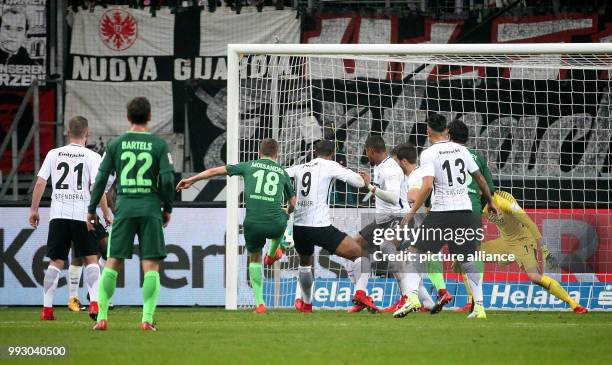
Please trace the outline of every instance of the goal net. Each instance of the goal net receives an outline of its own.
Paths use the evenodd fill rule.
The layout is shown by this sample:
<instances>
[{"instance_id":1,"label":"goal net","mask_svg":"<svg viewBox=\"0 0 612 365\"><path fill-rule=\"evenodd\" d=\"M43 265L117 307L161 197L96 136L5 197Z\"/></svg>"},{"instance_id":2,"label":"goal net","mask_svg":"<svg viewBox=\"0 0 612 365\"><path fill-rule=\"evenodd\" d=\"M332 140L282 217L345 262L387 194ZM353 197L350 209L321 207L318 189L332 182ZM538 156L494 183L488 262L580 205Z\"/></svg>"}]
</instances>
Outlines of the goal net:
<instances>
[{"instance_id":1,"label":"goal net","mask_svg":"<svg viewBox=\"0 0 612 365\"><path fill-rule=\"evenodd\" d=\"M398 144L410 142L421 151L427 147L426 120L432 114L443 115L447 121L462 120L470 129L468 145L486 158L496 189L511 193L541 230L543 245L550 253L538 249L537 256L541 272L558 280L579 303L591 309L612 309L612 276L607 272L612 266L612 228L610 200L611 154L611 95L612 47L604 44L542 44L532 45L271 45L230 46L228 60L228 163L256 159L259 140L268 137L277 139L280 147L279 162L284 168L313 159L313 143L321 138L336 142L336 160L354 171L371 169L364 152L364 140L371 135L382 135L389 151ZM485 307L505 309L562 309L568 306L531 281L517 264L486 263L484 277ZM227 286L226 307L232 309L254 306L254 297L248 284L246 251L241 230L244 212L240 180L231 177L228 181ZM347 274L347 261L317 247L315 252L313 302L315 308L345 309L350 305L354 287ZM362 227L362 216L373 209L373 200L366 189L358 190L337 180L328 194L333 224L350 235L356 235ZM283 259L273 267L265 268L264 295L268 307L291 307L299 293L297 281L298 256L292 247L287 247ZM385 266L373 267L368 290L380 308L392 304L399 296L398 284ZM468 300L461 276L454 275L447 261L444 266L447 289L455 297L449 306L463 306ZM487 241L498 237L498 230L483 218ZM436 294L429 280L425 278L425 285L435 299Z\"/></svg>"}]
</instances>

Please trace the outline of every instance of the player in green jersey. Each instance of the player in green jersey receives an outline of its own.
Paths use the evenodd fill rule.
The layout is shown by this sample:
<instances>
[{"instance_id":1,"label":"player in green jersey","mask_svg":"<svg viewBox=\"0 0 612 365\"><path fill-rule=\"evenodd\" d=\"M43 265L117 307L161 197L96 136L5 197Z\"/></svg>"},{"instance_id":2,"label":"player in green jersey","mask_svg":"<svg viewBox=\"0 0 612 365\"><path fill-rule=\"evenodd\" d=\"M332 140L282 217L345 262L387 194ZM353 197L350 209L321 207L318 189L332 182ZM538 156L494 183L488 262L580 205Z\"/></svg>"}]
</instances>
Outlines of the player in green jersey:
<instances>
[{"instance_id":1,"label":"player in green jersey","mask_svg":"<svg viewBox=\"0 0 612 365\"><path fill-rule=\"evenodd\" d=\"M289 176L276 161L278 153L278 143L273 139L268 138L261 141L259 148L259 159L251 161L208 169L192 177L181 180L176 187L177 191L188 188L198 181L216 176L241 176L244 181L244 197L246 208L246 214L243 223L245 242L249 257L249 277L257 302L256 313L264 313L266 309L263 297L262 249L266 243L266 239L271 239L271 243L266 259L267 264L281 257L277 252L278 246L284 234L289 214L293 211L296 204L296 199ZM288 202L288 210L283 209L283 196Z\"/></svg>"},{"instance_id":2,"label":"player in green jersey","mask_svg":"<svg viewBox=\"0 0 612 365\"><path fill-rule=\"evenodd\" d=\"M449 137L452 141L462 145L466 144L469 138L469 129L461 120L454 120L448 126ZM483 209L482 198L479 187L470 174L468 174L468 192L472 205L472 212L482 214ZM495 191L490 171L485 158L478 152L471 148L466 147L482 173L491 192ZM468 292L468 302L465 306L460 308L459 311L471 311L473 307L473 300L469 285L465 273L462 273L465 286ZM480 266L481 276L484 271L484 263L478 262ZM480 224L477 228L482 228L482 222L479 220ZM455 265L454 266L459 269L459 266Z\"/></svg>"},{"instance_id":3,"label":"player in green jersey","mask_svg":"<svg viewBox=\"0 0 612 365\"><path fill-rule=\"evenodd\" d=\"M118 273L122 268L124 259L131 258L134 245L134 238L137 234L139 241L139 254L144 274L142 289L144 302L141 329L156 331L153 319L160 288L159 261L166 257L163 229L170 221L174 196L174 170L166 142L148 132L148 123L151 118L151 105L145 97L136 97L127 104L127 117L131 124L130 130L109 142L95 182L88 211L87 223L91 231L96 219L95 211L103 192L110 174L116 171L117 177L117 193L115 215L107 247L107 260L99 285L99 313L94 330L106 330L107 324L109 302L115 290Z\"/></svg>"}]
</instances>

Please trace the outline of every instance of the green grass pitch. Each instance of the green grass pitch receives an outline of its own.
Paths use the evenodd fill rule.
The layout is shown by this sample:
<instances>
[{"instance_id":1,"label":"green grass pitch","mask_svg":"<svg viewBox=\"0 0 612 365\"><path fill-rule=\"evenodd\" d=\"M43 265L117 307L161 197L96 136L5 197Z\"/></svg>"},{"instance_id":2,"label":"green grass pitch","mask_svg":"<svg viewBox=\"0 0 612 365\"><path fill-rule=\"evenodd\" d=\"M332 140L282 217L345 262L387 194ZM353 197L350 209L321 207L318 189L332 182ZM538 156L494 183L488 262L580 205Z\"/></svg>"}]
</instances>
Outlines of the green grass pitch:
<instances>
[{"instance_id":1,"label":"green grass pitch","mask_svg":"<svg viewBox=\"0 0 612 365\"><path fill-rule=\"evenodd\" d=\"M262 316L250 312L195 308L159 308L156 316L159 332L143 332L138 329L140 308L117 308L109 313L109 330L105 332L92 332L92 323L86 312L72 313L63 307L56 307L56 316L60 319L51 323L38 321L39 308L0 308L0 345L67 345L69 353L67 357L48 360L39 358L13 360L0 356L0 364L48 363L67 364L278 364L286 365L351 364L481 364L612 364L612 313L593 313L578 315L568 312L507 312L489 311L487 320L466 320L465 315L447 311L435 316L415 312L404 319L395 319L387 314L349 314L342 311L318 311L312 314L303 314L287 310L270 311Z\"/></svg>"}]
</instances>

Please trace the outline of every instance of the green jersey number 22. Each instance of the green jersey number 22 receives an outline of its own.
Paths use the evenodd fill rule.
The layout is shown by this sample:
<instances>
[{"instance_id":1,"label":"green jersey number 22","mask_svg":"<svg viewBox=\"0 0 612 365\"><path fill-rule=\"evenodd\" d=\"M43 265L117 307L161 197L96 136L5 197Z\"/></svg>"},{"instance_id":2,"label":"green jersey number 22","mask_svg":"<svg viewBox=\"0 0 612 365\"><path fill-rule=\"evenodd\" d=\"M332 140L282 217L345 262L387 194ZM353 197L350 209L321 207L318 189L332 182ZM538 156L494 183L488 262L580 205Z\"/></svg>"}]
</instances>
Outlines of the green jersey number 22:
<instances>
[{"instance_id":1,"label":"green jersey number 22","mask_svg":"<svg viewBox=\"0 0 612 365\"><path fill-rule=\"evenodd\" d=\"M144 174L148 171L152 164L153 160L151 154L148 152L141 152L137 155L131 151L124 151L120 157L122 161L127 160L127 162L121 172L120 183L123 186L152 186L152 182L151 179L144 178ZM144 162L136 172L136 179L128 177L135 166L137 161L142 161Z\"/></svg>"},{"instance_id":2,"label":"green jersey number 22","mask_svg":"<svg viewBox=\"0 0 612 365\"><path fill-rule=\"evenodd\" d=\"M271 171L267 172L263 170L259 170L252 174L257 180L255 191L256 194L261 194L262 186L264 194L270 196L275 196L277 192L278 188L278 184L280 180L278 173Z\"/></svg>"}]
</instances>

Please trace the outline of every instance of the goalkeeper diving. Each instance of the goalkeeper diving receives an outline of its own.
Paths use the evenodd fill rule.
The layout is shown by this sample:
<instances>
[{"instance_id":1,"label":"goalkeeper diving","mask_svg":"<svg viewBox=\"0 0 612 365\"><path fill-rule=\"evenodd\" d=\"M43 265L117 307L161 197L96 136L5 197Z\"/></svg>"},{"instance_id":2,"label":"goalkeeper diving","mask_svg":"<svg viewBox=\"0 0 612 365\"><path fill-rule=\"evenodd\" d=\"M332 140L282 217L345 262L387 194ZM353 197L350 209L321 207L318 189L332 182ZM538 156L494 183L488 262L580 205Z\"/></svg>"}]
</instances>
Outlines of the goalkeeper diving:
<instances>
[{"instance_id":1,"label":"goalkeeper diving","mask_svg":"<svg viewBox=\"0 0 612 365\"><path fill-rule=\"evenodd\" d=\"M494 216L489 214L489 206L485 206L484 213L488 220L495 224L501 235L495 239L483 242L481 248L484 254L514 254L514 260L527 275L532 282L541 286L553 295L568 304L573 311L578 314L587 313L587 308L579 305L557 281L541 272L538 260L538 244L542 237L537 226L524 211L510 193L502 191L496 191L492 197L497 209L498 214Z\"/></svg>"}]
</instances>

